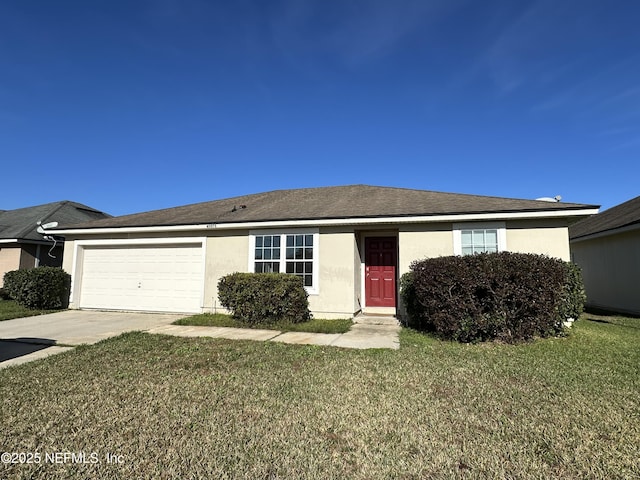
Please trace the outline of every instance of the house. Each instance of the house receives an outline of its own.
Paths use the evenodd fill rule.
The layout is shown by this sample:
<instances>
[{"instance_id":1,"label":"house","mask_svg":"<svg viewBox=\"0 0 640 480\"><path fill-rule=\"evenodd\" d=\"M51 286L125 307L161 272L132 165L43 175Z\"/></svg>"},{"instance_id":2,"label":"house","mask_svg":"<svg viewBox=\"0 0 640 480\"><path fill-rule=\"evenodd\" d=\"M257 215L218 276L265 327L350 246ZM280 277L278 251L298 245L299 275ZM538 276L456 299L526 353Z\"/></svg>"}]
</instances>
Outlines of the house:
<instances>
[{"instance_id":1,"label":"house","mask_svg":"<svg viewBox=\"0 0 640 480\"><path fill-rule=\"evenodd\" d=\"M640 195L626 202L583 220L570 227L570 245L572 260L581 267L587 296L587 306L593 309L636 315L640 315Z\"/></svg>"},{"instance_id":2,"label":"house","mask_svg":"<svg viewBox=\"0 0 640 480\"><path fill-rule=\"evenodd\" d=\"M534 252L569 260L568 227L570 223L597 212L597 206L588 205L502 198L362 185L329 187L273 191L94 221L76 226L59 227L53 231L66 237L64 267L72 276L71 308L188 312L216 311L221 308L217 298L217 283L222 276L235 272L286 272L301 276L308 291L311 312L318 318L352 317L356 312L396 314L398 307L398 280L415 259L487 251Z\"/></svg>"},{"instance_id":3,"label":"house","mask_svg":"<svg viewBox=\"0 0 640 480\"><path fill-rule=\"evenodd\" d=\"M32 268L40 266L61 266L63 255L63 239L57 239L53 241L45 240L43 235L37 232L38 222L44 224L55 221L61 224L76 223L99 219L108 218L109 215L82 204L69 201L60 201L47 204L11 210L0 210L0 287L2 286L4 274L12 270Z\"/></svg>"}]
</instances>

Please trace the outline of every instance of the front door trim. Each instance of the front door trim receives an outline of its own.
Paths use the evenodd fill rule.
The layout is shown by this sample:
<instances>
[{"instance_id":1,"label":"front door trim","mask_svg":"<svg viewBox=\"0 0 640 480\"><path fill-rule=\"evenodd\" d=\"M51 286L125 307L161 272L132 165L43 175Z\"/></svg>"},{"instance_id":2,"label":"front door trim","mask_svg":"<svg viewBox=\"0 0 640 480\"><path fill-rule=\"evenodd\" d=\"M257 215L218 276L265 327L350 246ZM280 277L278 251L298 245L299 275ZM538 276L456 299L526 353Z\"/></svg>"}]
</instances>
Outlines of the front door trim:
<instances>
[{"instance_id":1,"label":"front door trim","mask_svg":"<svg viewBox=\"0 0 640 480\"><path fill-rule=\"evenodd\" d=\"M396 232L368 232L362 235L362 251L361 293L362 303L361 307L364 309L391 309L395 311L397 304L397 294L398 250L398 238ZM375 239L391 241L393 243L391 261L393 268L393 299L389 301L389 305L371 305L367 303L368 293L367 285L368 263L368 247L370 242Z\"/></svg>"}]
</instances>

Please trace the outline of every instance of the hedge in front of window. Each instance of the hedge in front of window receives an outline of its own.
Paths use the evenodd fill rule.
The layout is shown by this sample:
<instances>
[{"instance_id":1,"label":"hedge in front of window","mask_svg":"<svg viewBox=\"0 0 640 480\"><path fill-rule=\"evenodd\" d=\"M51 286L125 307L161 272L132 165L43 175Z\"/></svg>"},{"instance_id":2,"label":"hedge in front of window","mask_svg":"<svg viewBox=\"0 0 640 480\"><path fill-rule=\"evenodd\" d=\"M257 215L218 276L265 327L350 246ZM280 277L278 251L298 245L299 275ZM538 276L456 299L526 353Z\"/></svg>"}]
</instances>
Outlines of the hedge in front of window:
<instances>
[{"instance_id":1,"label":"hedge in front of window","mask_svg":"<svg viewBox=\"0 0 640 480\"><path fill-rule=\"evenodd\" d=\"M577 318L583 309L585 297L579 268L561 260L540 255L502 252L496 253L434 258L413 262L408 273L401 278L401 293L408 315L408 325L419 330L431 331L441 338L467 342L474 342L498 339L510 343L540 337L554 336L564 331L564 321L570 318Z\"/></svg>"},{"instance_id":2,"label":"hedge in front of window","mask_svg":"<svg viewBox=\"0 0 640 480\"><path fill-rule=\"evenodd\" d=\"M8 296L19 304L30 309L41 309L46 310L67 308L70 290L71 276L60 268L44 266L32 269L10 271L4 274L4 290Z\"/></svg>"},{"instance_id":3,"label":"hedge in front of window","mask_svg":"<svg viewBox=\"0 0 640 480\"><path fill-rule=\"evenodd\" d=\"M279 273L234 273L221 278L218 284L218 297L221 304L230 311L234 317L242 321L253 324L262 323L273 323L279 321L286 321L294 323L304 322L311 318L308 302L308 294L304 287L302 278L294 275Z\"/></svg>"}]
</instances>

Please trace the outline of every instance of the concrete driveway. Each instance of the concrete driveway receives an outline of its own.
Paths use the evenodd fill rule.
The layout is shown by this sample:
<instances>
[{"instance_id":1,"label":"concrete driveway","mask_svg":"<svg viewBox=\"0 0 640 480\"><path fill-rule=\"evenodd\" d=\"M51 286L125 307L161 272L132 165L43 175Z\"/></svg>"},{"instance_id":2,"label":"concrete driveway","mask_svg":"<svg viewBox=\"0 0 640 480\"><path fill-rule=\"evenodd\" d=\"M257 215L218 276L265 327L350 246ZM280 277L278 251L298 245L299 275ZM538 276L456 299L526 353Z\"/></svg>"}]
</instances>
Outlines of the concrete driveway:
<instances>
[{"instance_id":1,"label":"concrete driveway","mask_svg":"<svg viewBox=\"0 0 640 480\"><path fill-rule=\"evenodd\" d=\"M167 325L187 315L144 313L114 312L68 310L51 314L0 321L0 368L29 361L67 350L73 346L83 344L92 344L128 331L143 331Z\"/></svg>"}]
</instances>

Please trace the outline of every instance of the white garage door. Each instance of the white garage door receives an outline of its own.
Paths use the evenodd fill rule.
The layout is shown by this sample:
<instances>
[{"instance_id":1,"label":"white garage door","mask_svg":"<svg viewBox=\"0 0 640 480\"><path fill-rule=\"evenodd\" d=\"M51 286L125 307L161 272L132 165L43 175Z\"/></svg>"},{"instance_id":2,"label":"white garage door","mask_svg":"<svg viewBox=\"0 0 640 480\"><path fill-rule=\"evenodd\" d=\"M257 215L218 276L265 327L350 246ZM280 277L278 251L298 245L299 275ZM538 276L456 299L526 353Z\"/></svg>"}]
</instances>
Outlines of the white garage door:
<instances>
[{"instance_id":1,"label":"white garage door","mask_svg":"<svg viewBox=\"0 0 640 480\"><path fill-rule=\"evenodd\" d=\"M200 312L203 285L203 265L202 244L194 245L158 245L148 246L84 247L80 300L80 308L180 312Z\"/></svg>"}]
</instances>

